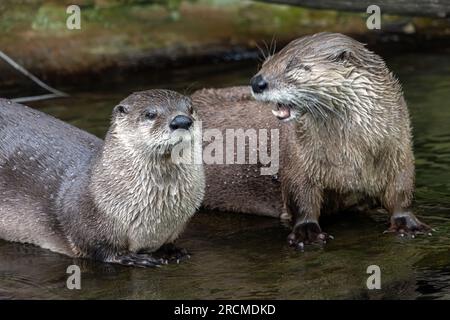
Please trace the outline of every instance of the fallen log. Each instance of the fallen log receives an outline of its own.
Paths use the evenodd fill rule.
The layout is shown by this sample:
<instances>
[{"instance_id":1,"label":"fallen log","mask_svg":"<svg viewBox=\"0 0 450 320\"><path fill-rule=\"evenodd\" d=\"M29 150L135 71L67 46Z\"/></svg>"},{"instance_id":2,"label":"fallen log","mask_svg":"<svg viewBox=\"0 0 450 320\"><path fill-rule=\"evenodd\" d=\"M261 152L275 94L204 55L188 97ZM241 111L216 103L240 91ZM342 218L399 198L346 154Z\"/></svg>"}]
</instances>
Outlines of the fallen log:
<instances>
[{"instance_id":1,"label":"fallen log","mask_svg":"<svg viewBox=\"0 0 450 320\"><path fill-rule=\"evenodd\" d=\"M450 17L450 0L365 0L290 0L256 0L268 3L273 3L291 5L317 9L326 9L342 11L346 11L366 13L367 7L371 5L376 5L380 7L382 14L390 14L412 16L423 16L443 18Z\"/></svg>"}]
</instances>

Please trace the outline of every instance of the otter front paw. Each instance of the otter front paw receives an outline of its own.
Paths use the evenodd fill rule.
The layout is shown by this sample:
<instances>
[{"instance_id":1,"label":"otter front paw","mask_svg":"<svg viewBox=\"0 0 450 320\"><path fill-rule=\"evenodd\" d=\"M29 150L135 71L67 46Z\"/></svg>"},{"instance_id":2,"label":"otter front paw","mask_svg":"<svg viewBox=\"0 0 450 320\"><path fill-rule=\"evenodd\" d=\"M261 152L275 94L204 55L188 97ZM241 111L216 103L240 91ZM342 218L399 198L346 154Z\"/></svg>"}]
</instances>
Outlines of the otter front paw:
<instances>
[{"instance_id":1,"label":"otter front paw","mask_svg":"<svg viewBox=\"0 0 450 320\"><path fill-rule=\"evenodd\" d=\"M112 262L127 266L142 267L158 267L164 264L167 264L167 260L161 258L157 258L151 255L147 254L142 254L130 253L130 254L119 256L115 258Z\"/></svg>"},{"instance_id":2,"label":"otter front paw","mask_svg":"<svg viewBox=\"0 0 450 320\"><path fill-rule=\"evenodd\" d=\"M300 223L295 225L292 232L288 235L288 242L289 246L293 247L300 250L303 250L305 244L325 244L328 240L333 239L333 237L321 231L319 224L315 222L308 222L304 223Z\"/></svg>"},{"instance_id":3,"label":"otter front paw","mask_svg":"<svg viewBox=\"0 0 450 320\"><path fill-rule=\"evenodd\" d=\"M170 263L173 262L178 264L182 261L190 259L190 254L186 249L177 247L172 243L167 243L169 244L164 244L157 252L156 254L166 260Z\"/></svg>"},{"instance_id":4,"label":"otter front paw","mask_svg":"<svg viewBox=\"0 0 450 320\"><path fill-rule=\"evenodd\" d=\"M435 231L431 227L423 223L413 214L409 212L398 214L394 214L391 218L391 224L389 229L384 232L387 233L394 233L398 234L402 236L409 235L414 238L417 235L426 234L431 235L431 231Z\"/></svg>"}]
</instances>

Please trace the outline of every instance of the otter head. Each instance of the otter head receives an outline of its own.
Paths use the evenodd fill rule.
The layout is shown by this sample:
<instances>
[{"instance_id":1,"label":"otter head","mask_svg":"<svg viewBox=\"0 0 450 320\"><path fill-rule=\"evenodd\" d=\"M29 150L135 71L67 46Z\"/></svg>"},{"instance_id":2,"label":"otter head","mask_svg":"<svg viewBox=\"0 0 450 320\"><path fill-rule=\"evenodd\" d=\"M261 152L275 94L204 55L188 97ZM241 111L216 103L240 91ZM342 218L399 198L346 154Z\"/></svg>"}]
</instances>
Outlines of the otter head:
<instances>
[{"instance_id":1,"label":"otter head","mask_svg":"<svg viewBox=\"0 0 450 320\"><path fill-rule=\"evenodd\" d=\"M381 58L368 50L359 42L342 34L330 33L320 33L311 36L307 36L293 41L279 52L266 59L261 69L251 80L251 85L254 97L258 100L274 103L275 109L271 112L281 120L289 121L304 114L308 114L317 119L341 118L350 113L352 108L371 108L370 104L374 103L382 96L386 96L398 89L398 84L395 78L390 74Z\"/></svg>"},{"instance_id":2,"label":"otter head","mask_svg":"<svg viewBox=\"0 0 450 320\"><path fill-rule=\"evenodd\" d=\"M193 127L197 117L190 98L169 90L149 90L147 91L137 92L132 94L120 102L113 110L112 124L109 135L113 137L123 146L135 153L142 153L150 155L166 154L170 152L174 146L183 141L188 141L193 138L194 131Z\"/></svg>"}]
</instances>

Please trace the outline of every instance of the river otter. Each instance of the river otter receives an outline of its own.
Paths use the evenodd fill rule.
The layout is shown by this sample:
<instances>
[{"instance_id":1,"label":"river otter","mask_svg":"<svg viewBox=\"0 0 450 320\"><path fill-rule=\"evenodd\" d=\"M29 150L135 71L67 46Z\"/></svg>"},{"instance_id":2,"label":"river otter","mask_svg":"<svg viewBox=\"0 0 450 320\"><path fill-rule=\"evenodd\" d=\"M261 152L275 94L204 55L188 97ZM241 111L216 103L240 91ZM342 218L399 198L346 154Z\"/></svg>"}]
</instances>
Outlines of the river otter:
<instances>
[{"instance_id":1,"label":"river otter","mask_svg":"<svg viewBox=\"0 0 450 320\"><path fill-rule=\"evenodd\" d=\"M360 43L342 34L322 33L295 40L275 55L268 57L261 69L251 80L251 87L240 87L201 90L194 93L192 97L203 120L203 127L218 128L256 128L281 129L279 175L271 177L263 176L253 170L261 165L206 165L207 184L204 205L208 209L261 214L293 219L293 230L287 240L291 246L302 248L305 243L317 242L324 243L330 237L322 231L318 222L321 212L330 213L350 208L359 209L381 204L391 215L390 232L419 233L430 228L418 220L409 209L414 187L414 160L408 111L399 82L389 71L381 58L368 50ZM258 100L252 101L251 94Z\"/></svg>"},{"instance_id":2,"label":"river otter","mask_svg":"<svg viewBox=\"0 0 450 320\"><path fill-rule=\"evenodd\" d=\"M143 267L155 266L166 262L166 255L156 257L151 253L162 247L179 259L185 251L176 249L172 244L201 203L204 190L204 175L202 166L197 164L180 164L172 161L171 152L175 145L196 137L194 128L197 118L189 98L168 90L150 90L131 94L113 109L112 123L104 142L94 136L43 113L5 99L0 99L0 224L0 238L7 240L32 244L73 257L86 257L106 262Z\"/></svg>"},{"instance_id":3,"label":"river otter","mask_svg":"<svg viewBox=\"0 0 450 320\"><path fill-rule=\"evenodd\" d=\"M281 166L282 194L286 208L293 219L293 230L288 239L290 245L297 247L306 243L326 240L327 235L321 231L318 220L326 200L349 193L361 194L377 201L389 212L391 224L390 231L404 233L420 233L430 228L415 217L410 208L414 187L414 159L409 115L400 84L379 56L365 48L363 44L345 35L333 33L320 33L295 40L264 62L261 69L251 80L253 95L259 101L271 102L276 105L273 114L280 120L286 122L293 121L291 129L282 131L283 148L289 151L289 157Z\"/></svg>"}]
</instances>

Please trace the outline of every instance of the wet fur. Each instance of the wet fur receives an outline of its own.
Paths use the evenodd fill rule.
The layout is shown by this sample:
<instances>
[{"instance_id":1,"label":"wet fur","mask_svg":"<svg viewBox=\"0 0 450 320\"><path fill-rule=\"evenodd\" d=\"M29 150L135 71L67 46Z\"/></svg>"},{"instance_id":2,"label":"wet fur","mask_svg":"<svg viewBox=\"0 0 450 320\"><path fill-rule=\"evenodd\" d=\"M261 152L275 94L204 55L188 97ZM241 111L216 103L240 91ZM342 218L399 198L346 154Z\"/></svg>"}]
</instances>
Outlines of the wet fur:
<instances>
[{"instance_id":1,"label":"wet fur","mask_svg":"<svg viewBox=\"0 0 450 320\"><path fill-rule=\"evenodd\" d=\"M294 229L293 237L296 242L303 241L302 225L311 224L314 233L321 233L318 221L321 213L330 213L361 205L366 208L375 204L382 205L390 213L392 225L397 229L421 230L426 228L412 213L410 209L414 188L414 159L409 115L400 84L381 58L368 50L360 43L342 34L322 33L294 40L278 53L267 57L259 74L269 81L269 91L255 95L257 102L247 97L248 87L239 87L195 92L193 98L206 125L222 129L239 127L248 128L254 127L281 128L280 170L277 185L269 183L265 177L256 175L245 178L238 184L230 184L234 177L249 168L232 165L227 168L207 166L207 183L205 207L210 208L257 214L263 212L257 205L271 203L269 216L292 217ZM271 114L270 109L276 103L296 105L291 111L294 119L288 122L280 122ZM407 220L401 227L395 227L397 221L403 217ZM234 195L245 194L239 201L234 201ZM208 179L208 176L220 176L222 179ZM216 197L222 187L226 191ZM252 190L251 194L246 193L246 188Z\"/></svg>"},{"instance_id":2,"label":"wet fur","mask_svg":"<svg viewBox=\"0 0 450 320\"><path fill-rule=\"evenodd\" d=\"M138 120L139 116L146 106L159 106L159 111L164 114L165 122L174 114L185 112L190 103L188 99L175 93L161 90L154 90L134 94L120 103L132 109L127 120L115 110L111 127L106 136L105 142L85 132L43 113L4 99L0 100L0 134L2 138L0 145L0 239L30 243L70 256L87 257L110 262L118 262L122 256L142 251L151 252L176 239L190 218L199 207L203 196L204 178L202 165L174 164L166 152L171 143L162 133L163 123L156 123L151 131L144 131Z\"/></svg>"},{"instance_id":3,"label":"wet fur","mask_svg":"<svg viewBox=\"0 0 450 320\"><path fill-rule=\"evenodd\" d=\"M206 185L205 196L203 203L204 209L231 212L236 212L278 217L284 208L281 199L281 186L277 175L260 175L261 164L205 164ZM243 86L220 89L205 89L197 91L192 95L193 103L196 107L202 122L203 129L219 129L224 135L225 129L281 129L281 124L271 113L267 106L254 100L249 86ZM211 141L206 141L203 145L207 145Z\"/></svg>"},{"instance_id":4,"label":"wet fur","mask_svg":"<svg viewBox=\"0 0 450 320\"><path fill-rule=\"evenodd\" d=\"M407 217L409 221L418 221L410 210L414 187L414 159L409 115L400 84L387 67L381 58L364 47L361 43L341 34L322 33L295 40L265 62L258 74L268 81L268 89L261 94L254 94L257 100L290 105L293 113L294 130L282 135L290 155L281 168L282 190L284 201L289 212L294 218L294 237L298 241L304 240L299 229L306 224L317 224L324 204L331 194L338 195L357 194L377 200L395 219L400 216ZM419 223L410 227L415 231L422 229L423 225Z\"/></svg>"}]
</instances>

